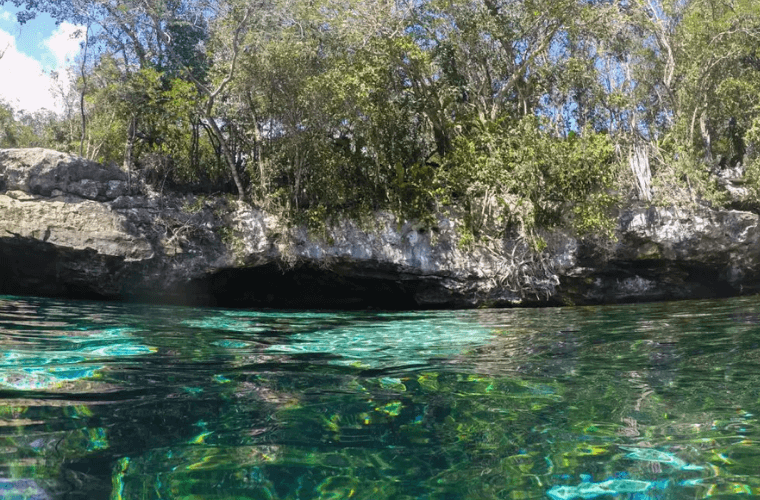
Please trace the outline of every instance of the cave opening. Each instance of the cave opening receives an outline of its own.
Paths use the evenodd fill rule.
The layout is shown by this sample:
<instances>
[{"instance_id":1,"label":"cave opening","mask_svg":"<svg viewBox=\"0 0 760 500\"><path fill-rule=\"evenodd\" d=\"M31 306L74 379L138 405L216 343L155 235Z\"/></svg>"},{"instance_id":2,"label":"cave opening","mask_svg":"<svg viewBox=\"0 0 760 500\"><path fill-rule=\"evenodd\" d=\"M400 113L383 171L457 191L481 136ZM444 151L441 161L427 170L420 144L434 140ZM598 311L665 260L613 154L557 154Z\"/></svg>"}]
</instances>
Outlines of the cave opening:
<instances>
[{"instance_id":1,"label":"cave opening","mask_svg":"<svg viewBox=\"0 0 760 500\"><path fill-rule=\"evenodd\" d=\"M285 268L275 262L260 266L247 268L221 270L190 282L187 290L195 298L194 302L209 306L239 308L316 309L378 309L407 310L421 308L415 297L425 281L406 279L400 273L371 273L363 274L340 268L324 269L312 264L301 264Z\"/></svg>"}]
</instances>

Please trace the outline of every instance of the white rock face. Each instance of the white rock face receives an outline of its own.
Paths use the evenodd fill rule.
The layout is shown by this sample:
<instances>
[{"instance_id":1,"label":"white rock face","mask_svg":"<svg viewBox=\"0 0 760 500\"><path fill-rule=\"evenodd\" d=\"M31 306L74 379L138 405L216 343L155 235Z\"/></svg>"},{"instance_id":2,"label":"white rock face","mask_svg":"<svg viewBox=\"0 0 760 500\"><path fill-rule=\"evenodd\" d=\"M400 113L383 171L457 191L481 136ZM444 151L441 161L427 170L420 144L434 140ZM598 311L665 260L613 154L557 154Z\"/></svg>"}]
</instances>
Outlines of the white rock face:
<instances>
[{"instance_id":1,"label":"white rock face","mask_svg":"<svg viewBox=\"0 0 760 500\"><path fill-rule=\"evenodd\" d=\"M519 303L526 294L544 296L552 294L559 283L557 271L572 267L577 241L559 233L550 239L558 251L547 258L542 268L537 262L523 262L529 247L525 242L504 241L503 254L479 245L466 250L460 249L457 222L442 216L432 231L416 227L413 223L399 221L392 213L378 212L374 222L364 227L356 221L342 220L315 233L304 228L285 228L283 222L259 210L241 207L232 216L234 233L239 241L235 249L238 264L242 266L256 266L275 261L311 265L328 270L338 269L361 276L373 276L379 279L397 279L406 280L436 278L440 291L436 304L450 300L471 306L494 302L503 305Z\"/></svg>"},{"instance_id":2,"label":"white rock face","mask_svg":"<svg viewBox=\"0 0 760 500\"><path fill-rule=\"evenodd\" d=\"M76 202L67 202L56 199L46 199L19 191L11 191L0 195L0 234L6 237L11 236L31 239L74 250L91 250L101 255L119 257L128 260L143 260L152 258L154 253L149 241L144 236L126 231L127 221L124 216L110 210L103 204L89 200L80 200Z\"/></svg>"},{"instance_id":3,"label":"white rock face","mask_svg":"<svg viewBox=\"0 0 760 500\"><path fill-rule=\"evenodd\" d=\"M758 225L760 218L757 214L733 210L724 210L718 211L705 209L691 210L677 210L673 208L653 208L633 211L623 217L621 231L626 239L621 244L619 253L641 258L637 253L648 244L655 246L654 253L669 260L679 260L701 262L708 262L712 259L723 258L727 256L746 261L746 265L757 265L760 232ZM636 245L629 244L629 240L639 240L640 244Z\"/></svg>"},{"instance_id":4,"label":"white rock face","mask_svg":"<svg viewBox=\"0 0 760 500\"><path fill-rule=\"evenodd\" d=\"M382 211L371 221L338 220L317 231L291 226L251 205L225 199L154 193L147 187L129 187L124 172L53 151L35 150L0 150L0 292L141 299L243 306L307 306L316 302L298 302L309 296L321 298L320 305L373 305L373 296L394 299L399 307L462 307L602 303L718 296L760 291L760 221L756 213L725 210L633 207L622 211L615 241L576 238L565 231L544 232L547 248L539 255L525 241L508 239L465 248L460 245L460 221L440 215L434 228L425 228Z\"/></svg>"}]
</instances>

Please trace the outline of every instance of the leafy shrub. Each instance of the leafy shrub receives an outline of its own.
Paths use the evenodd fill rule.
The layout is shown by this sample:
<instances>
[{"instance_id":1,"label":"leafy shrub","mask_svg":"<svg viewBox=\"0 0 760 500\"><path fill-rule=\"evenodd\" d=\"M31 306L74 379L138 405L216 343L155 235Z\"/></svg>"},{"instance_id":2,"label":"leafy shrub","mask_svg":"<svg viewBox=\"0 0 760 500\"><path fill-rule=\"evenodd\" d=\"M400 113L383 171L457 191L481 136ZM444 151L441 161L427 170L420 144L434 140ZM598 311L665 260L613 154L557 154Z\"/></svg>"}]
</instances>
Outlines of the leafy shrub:
<instances>
[{"instance_id":1,"label":"leafy shrub","mask_svg":"<svg viewBox=\"0 0 760 500\"><path fill-rule=\"evenodd\" d=\"M612 185L616 166L614 159L614 148L607 135L586 130L581 133L573 133L563 139L554 138L544 130L540 121L534 117L526 117L517 122L504 120L490 123L478 122L469 133L456 139L454 151L446 164L448 171L447 181L452 193L452 199L464 205L468 227L476 236L480 233L501 233L511 228L528 235L536 227L549 227L564 221L566 214L573 213L572 223L581 233L609 227L609 221L605 211L614 201L612 197L604 194Z\"/></svg>"}]
</instances>

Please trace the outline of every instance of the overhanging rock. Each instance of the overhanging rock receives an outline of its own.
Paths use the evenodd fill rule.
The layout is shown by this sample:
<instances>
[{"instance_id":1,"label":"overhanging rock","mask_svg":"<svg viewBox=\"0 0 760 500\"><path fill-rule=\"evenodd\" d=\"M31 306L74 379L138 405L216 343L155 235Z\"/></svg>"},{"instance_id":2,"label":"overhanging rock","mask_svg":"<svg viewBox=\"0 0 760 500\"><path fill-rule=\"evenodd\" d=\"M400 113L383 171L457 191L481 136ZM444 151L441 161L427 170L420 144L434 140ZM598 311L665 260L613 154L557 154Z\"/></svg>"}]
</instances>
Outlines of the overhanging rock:
<instances>
[{"instance_id":1,"label":"overhanging rock","mask_svg":"<svg viewBox=\"0 0 760 500\"><path fill-rule=\"evenodd\" d=\"M436 227L423 228L384 212L362 223L345 219L316 231L290 226L271 214L227 198L155 193L145 186L135 187L118 168L108 167L50 150L0 150L0 293L119 299L242 307L374 308L457 308L589 304L727 296L760 291L760 234L756 213L724 210L630 207L622 210L615 240L579 239L562 230L544 233L548 247L538 255L523 241L506 239L486 246L461 247L459 240L459 220L439 215Z\"/></svg>"}]
</instances>

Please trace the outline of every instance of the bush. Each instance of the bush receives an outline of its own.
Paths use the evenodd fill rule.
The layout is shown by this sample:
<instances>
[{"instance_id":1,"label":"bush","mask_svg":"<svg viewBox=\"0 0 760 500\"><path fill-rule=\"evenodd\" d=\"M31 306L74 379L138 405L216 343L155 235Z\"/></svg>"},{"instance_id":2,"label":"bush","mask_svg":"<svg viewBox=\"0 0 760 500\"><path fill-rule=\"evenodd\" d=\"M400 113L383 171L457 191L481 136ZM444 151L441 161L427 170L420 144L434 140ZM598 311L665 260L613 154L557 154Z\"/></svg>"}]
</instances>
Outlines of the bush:
<instances>
[{"instance_id":1,"label":"bush","mask_svg":"<svg viewBox=\"0 0 760 500\"><path fill-rule=\"evenodd\" d=\"M456 139L454 152L447 161L447 184L452 193L451 197L463 206L470 231L476 236L481 233L494 234L514 229L524 235L530 234L535 227L550 227L567 220L569 213L573 226L580 232L607 231L611 223L605 211L615 200L605 192L611 188L617 166L614 160L614 148L607 135L586 130L581 133L573 133L565 138L557 138L547 133L536 117L526 117L519 121L501 121L476 124L469 133Z\"/></svg>"}]
</instances>

